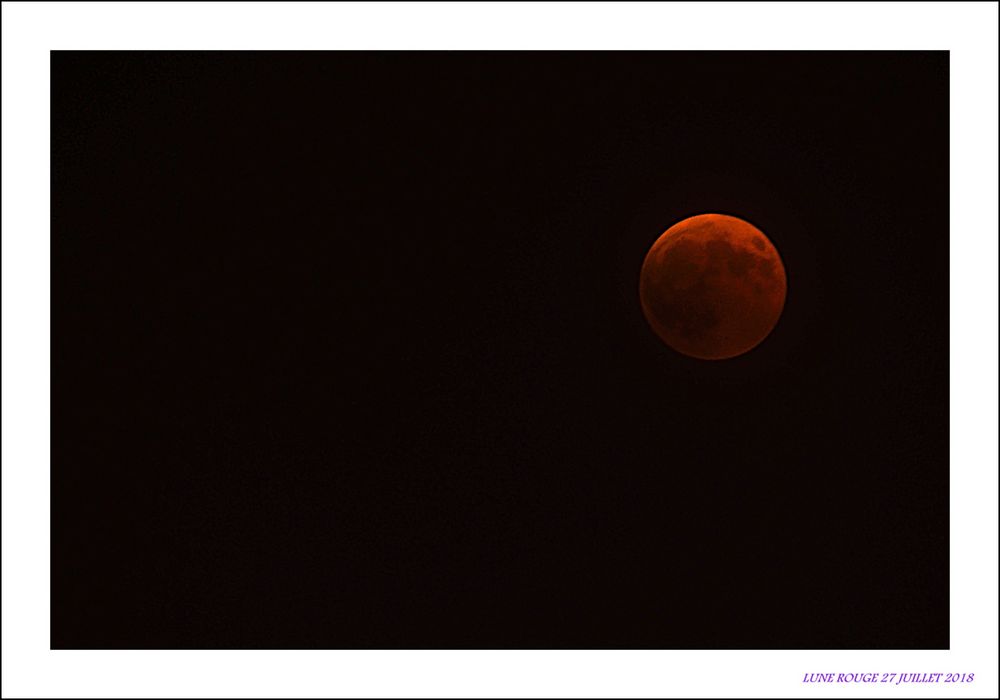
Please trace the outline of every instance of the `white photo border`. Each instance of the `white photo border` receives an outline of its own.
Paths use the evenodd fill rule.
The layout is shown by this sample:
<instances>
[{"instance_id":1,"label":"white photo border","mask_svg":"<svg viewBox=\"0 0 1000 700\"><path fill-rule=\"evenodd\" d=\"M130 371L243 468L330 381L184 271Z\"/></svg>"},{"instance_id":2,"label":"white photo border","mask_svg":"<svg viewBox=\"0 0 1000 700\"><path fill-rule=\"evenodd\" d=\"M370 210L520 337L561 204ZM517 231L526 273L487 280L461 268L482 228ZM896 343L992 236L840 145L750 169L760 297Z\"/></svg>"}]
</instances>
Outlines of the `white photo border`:
<instances>
[{"instance_id":1,"label":"white photo border","mask_svg":"<svg viewBox=\"0 0 1000 700\"><path fill-rule=\"evenodd\" d=\"M771 697L997 697L998 578L997 323L997 151L997 3L260 3L3 3L2 12L2 680L3 697ZM951 298L951 649L947 651L280 651L49 651L50 260L49 256L49 51L66 49L360 50L367 49L780 50L950 50L951 71ZM975 672L974 683L914 685L802 684L804 672Z\"/></svg>"}]
</instances>

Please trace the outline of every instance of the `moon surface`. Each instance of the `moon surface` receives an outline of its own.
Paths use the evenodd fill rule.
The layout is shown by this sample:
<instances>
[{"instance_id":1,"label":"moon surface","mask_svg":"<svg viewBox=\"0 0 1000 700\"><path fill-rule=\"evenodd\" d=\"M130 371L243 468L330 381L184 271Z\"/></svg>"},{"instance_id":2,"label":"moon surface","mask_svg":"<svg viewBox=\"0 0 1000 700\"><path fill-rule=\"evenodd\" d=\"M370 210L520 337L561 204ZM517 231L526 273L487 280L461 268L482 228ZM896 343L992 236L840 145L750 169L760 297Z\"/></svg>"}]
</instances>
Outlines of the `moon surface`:
<instances>
[{"instance_id":1,"label":"moon surface","mask_svg":"<svg viewBox=\"0 0 1000 700\"><path fill-rule=\"evenodd\" d=\"M719 214L702 214L685 219L668 228L655 242L646 256L640 274L640 301L645 316L652 329L668 346L688 356L709 360L727 359L743 354L761 343L774 328L783 310L786 293L786 274L781 258L770 240L752 224L736 217Z\"/></svg>"}]
</instances>

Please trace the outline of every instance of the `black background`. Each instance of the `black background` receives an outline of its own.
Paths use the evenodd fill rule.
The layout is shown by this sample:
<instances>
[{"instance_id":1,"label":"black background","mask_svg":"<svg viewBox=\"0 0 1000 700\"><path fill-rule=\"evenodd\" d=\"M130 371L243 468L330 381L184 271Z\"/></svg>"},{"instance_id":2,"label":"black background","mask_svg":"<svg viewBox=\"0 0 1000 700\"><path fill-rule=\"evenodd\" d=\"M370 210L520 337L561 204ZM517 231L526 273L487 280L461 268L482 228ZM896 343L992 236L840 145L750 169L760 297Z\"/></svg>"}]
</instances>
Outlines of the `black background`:
<instances>
[{"instance_id":1,"label":"black background","mask_svg":"<svg viewBox=\"0 0 1000 700\"><path fill-rule=\"evenodd\" d=\"M948 646L948 54L938 53L56 53L52 55L52 644L56 648L416 648L944 648ZM688 359L663 346L646 325L637 299L638 271L649 245L676 220L705 211L739 215L764 230L781 253L789 276L786 311L769 339L744 356L719 363Z\"/></svg>"}]
</instances>

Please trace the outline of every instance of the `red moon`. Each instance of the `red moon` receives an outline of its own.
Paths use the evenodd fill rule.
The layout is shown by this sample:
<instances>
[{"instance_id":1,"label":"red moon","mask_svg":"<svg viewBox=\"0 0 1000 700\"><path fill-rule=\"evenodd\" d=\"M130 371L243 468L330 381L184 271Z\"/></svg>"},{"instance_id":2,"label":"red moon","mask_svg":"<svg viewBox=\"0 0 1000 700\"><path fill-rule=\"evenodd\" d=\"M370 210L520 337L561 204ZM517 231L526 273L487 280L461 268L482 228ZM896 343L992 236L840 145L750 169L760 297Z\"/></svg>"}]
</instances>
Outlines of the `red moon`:
<instances>
[{"instance_id":1,"label":"red moon","mask_svg":"<svg viewBox=\"0 0 1000 700\"><path fill-rule=\"evenodd\" d=\"M702 214L685 219L673 225L658 238L647 254L640 273L640 300L645 317L653 330L668 346L688 356L709 360L727 359L743 354L761 343L773 329L782 313L786 294L786 274L781 258L770 240L752 224L736 217L719 214Z\"/></svg>"}]
</instances>

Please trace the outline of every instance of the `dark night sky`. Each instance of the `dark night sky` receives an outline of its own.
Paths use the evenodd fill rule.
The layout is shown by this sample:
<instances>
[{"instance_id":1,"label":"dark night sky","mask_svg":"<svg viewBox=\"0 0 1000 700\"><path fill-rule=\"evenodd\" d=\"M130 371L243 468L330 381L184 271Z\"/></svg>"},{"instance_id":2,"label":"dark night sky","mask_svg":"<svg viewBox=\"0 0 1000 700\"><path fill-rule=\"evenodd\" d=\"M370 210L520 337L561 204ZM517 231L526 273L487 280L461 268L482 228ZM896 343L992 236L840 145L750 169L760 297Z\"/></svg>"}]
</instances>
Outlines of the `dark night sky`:
<instances>
[{"instance_id":1,"label":"dark night sky","mask_svg":"<svg viewBox=\"0 0 1000 700\"><path fill-rule=\"evenodd\" d=\"M948 53L53 53L52 57L52 646L58 648L551 648L944 648L948 642ZM689 359L663 346L646 325L636 294L642 257L661 232L680 218L711 211L744 217L769 235L789 273L786 309L771 337L747 355L719 363Z\"/></svg>"}]
</instances>

